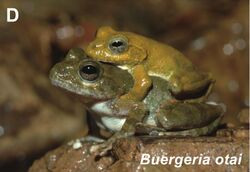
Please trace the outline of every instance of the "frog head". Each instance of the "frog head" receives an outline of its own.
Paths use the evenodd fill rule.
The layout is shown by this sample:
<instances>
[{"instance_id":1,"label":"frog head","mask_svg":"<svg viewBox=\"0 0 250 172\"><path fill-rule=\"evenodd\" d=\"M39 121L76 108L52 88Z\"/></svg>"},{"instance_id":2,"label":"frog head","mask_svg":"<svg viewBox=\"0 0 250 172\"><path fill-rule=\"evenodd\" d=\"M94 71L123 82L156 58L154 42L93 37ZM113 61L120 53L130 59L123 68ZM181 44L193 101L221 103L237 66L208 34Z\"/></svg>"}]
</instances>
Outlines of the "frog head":
<instances>
[{"instance_id":1,"label":"frog head","mask_svg":"<svg viewBox=\"0 0 250 172\"><path fill-rule=\"evenodd\" d=\"M105 64L101 64L93 59L88 58L82 49L78 48L74 48L69 51L66 57L63 61L58 63L54 65L50 72L50 79L53 85L60 87L76 94L80 97L84 99L88 102L94 101L96 102L111 99L119 96L127 92L132 85L133 80L131 75L126 71L120 69L114 66Z\"/></svg>"},{"instance_id":2,"label":"frog head","mask_svg":"<svg viewBox=\"0 0 250 172\"><path fill-rule=\"evenodd\" d=\"M119 32L114 30L110 27L105 26L98 29L95 40L88 45L86 49L86 53L91 57L100 61L114 63L122 65L125 64L129 65L133 65L138 63L142 61L146 58L147 54L146 49L142 47L145 43L142 38L138 35L133 33L127 32Z\"/></svg>"}]
</instances>

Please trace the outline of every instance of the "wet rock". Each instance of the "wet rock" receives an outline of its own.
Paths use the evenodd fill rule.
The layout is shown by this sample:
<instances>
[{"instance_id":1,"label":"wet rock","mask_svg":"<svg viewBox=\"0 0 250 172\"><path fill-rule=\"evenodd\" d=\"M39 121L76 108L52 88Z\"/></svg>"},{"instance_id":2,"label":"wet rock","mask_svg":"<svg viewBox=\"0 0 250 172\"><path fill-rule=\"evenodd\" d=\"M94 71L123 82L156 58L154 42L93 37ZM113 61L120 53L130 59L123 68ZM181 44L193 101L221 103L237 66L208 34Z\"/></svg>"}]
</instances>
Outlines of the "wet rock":
<instances>
[{"instance_id":1,"label":"wet rock","mask_svg":"<svg viewBox=\"0 0 250 172\"><path fill-rule=\"evenodd\" d=\"M117 140L109 156L101 158L100 160L96 159L94 154L88 153L91 143L81 143L81 147L74 149L72 145L65 145L55 150L48 153L43 157L35 162L29 170L29 172L46 172L69 171L75 172L82 171L109 171L113 172L120 171L172 171L231 171L238 172L247 171L249 162L248 143L249 135L243 135L239 138L234 135L228 136L222 136L210 137L188 138L163 138L141 137L134 137ZM210 159L209 165L184 165L179 168L173 163L170 165L140 165L142 154L146 154L145 153L155 157L164 155L167 156L184 156L196 157L194 156L203 157L208 156ZM242 157L240 165L224 165L226 164L219 165L215 163L215 159L219 156L226 157L224 156L233 156ZM249 133L245 128L244 132ZM241 132L243 131L237 130L235 132Z\"/></svg>"},{"instance_id":2,"label":"wet rock","mask_svg":"<svg viewBox=\"0 0 250 172\"><path fill-rule=\"evenodd\" d=\"M233 128L235 129L222 129L218 131L217 131L216 135L220 137L234 137L239 139L243 138L247 138L249 135L249 130L245 128L239 128L237 129Z\"/></svg>"},{"instance_id":3,"label":"wet rock","mask_svg":"<svg viewBox=\"0 0 250 172\"><path fill-rule=\"evenodd\" d=\"M74 147L75 142L73 145L68 144L61 147L46 154L44 157L37 161L35 161L35 165L32 166L29 171L37 172L48 171L60 172L63 171L69 171L71 170L77 172L84 171L88 171L90 172L95 171L99 171L105 168L107 168L107 166L112 164L113 159L111 157L107 157L100 159L97 163L95 160L95 155L89 153L89 149L92 144L90 143L81 143L81 147L77 148Z\"/></svg>"}]
</instances>

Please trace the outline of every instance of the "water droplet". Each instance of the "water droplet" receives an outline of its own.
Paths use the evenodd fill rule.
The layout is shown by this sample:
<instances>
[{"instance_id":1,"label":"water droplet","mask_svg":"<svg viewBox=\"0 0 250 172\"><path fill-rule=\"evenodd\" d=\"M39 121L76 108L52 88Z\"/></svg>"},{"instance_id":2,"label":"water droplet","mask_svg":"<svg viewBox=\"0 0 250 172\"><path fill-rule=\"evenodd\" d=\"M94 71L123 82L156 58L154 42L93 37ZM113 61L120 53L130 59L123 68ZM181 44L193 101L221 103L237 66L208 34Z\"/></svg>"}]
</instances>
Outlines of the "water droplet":
<instances>
[{"instance_id":1,"label":"water droplet","mask_svg":"<svg viewBox=\"0 0 250 172\"><path fill-rule=\"evenodd\" d=\"M241 38L241 39L236 40L235 45L236 48L240 50L243 50L246 46L246 41L245 40Z\"/></svg>"},{"instance_id":2,"label":"water droplet","mask_svg":"<svg viewBox=\"0 0 250 172\"><path fill-rule=\"evenodd\" d=\"M225 55L231 55L234 51L234 47L229 43L227 44L225 44L223 48L223 51Z\"/></svg>"},{"instance_id":3,"label":"water droplet","mask_svg":"<svg viewBox=\"0 0 250 172\"><path fill-rule=\"evenodd\" d=\"M194 40L191 45L191 47L195 50L200 50L205 47L206 43L206 40L203 38L199 38L195 40Z\"/></svg>"},{"instance_id":4,"label":"water droplet","mask_svg":"<svg viewBox=\"0 0 250 172\"><path fill-rule=\"evenodd\" d=\"M83 162L83 160L77 160L78 165L79 164Z\"/></svg>"},{"instance_id":5,"label":"water droplet","mask_svg":"<svg viewBox=\"0 0 250 172\"><path fill-rule=\"evenodd\" d=\"M73 147L72 145L73 149L78 149L82 147L82 144L78 138L73 145Z\"/></svg>"},{"instance_id":6,"label":"water droplet","mask_svg":"<svg viewBox=\"0 0 250 172\"><path fill-rule=\"evenodd\" d=\"M58 29L57 28L56 34L59 39L66 39L70 37L74 34L74 31L72 27L70 26L66 26L62 27Z\"/></svg>"}]
</instances>

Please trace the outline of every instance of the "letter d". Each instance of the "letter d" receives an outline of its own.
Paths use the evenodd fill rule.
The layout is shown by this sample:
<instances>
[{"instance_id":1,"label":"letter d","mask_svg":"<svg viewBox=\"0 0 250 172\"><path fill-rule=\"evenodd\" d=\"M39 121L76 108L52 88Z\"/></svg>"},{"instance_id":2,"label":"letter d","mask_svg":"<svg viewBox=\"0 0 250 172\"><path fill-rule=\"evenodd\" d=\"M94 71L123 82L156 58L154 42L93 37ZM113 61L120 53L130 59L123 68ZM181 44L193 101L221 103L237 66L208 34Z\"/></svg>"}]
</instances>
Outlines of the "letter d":
<instances>
[{"instance_id":1,"label":"letter d","mask_svg":"<svg viewBox=\"0 0 250 172\"><path fill-rule=\"evenodd\" d=\"M19 17L19 13L17 9L15 8L7 8L7 22L16 22L17 21ZM15 12L12 14L14 14L14 18L11 18L11 12Z\"/></svg>"},{"instance_id":2,"label":"letter d","mask_svg":"<svg viewBox=\"0 0 250 172\"><path fill-rule=\"evenodd\" d=\"M150 158L149 160L150 156L149 154L142 154L142 155L141 159L140 164L149 164L150 162Z\"/></svg>"}]
</instances>

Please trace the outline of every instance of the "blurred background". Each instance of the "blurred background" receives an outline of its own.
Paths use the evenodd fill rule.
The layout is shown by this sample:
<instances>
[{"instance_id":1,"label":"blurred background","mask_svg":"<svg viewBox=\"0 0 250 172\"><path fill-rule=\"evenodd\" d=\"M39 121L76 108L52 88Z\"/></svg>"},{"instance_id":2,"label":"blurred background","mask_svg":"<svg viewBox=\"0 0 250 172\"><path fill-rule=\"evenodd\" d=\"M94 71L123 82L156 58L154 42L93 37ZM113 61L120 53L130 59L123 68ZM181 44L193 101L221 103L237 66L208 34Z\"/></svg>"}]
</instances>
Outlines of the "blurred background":
<instances>
[{"instance_id":1,"label":"blurred background","mask_svg":"<svg viewBox=\"0 0 250 172\"><path fill-rule=\"evenodd\" d=\"M144 35L173 46L182 52L196 65L202 70L211 72L216 78L215 88L208 99L225 104L227 110L223 123L229 127L240 127L239 115L247 120L249 113L249 22L248 13L249 7L248 0L219 0L215 1L207 0L144 0L136 1L128 0L124 1L110 0L105 1L97 0L73 0L69 1L51 0L0 0L0 6L0 143L0 171L26 171L33 161L43 155L49 150L55 148L71 139L86 135L87 127L84 109L78 101L65 92L51 86L48 77L49 71L53 64L61 60L70 48L84 46L94 39L94 35L99 26L108 25L118 30L129 31ZM14 23L6 23L6 10L9 6L19 9L19 20Z\"/></svg>"}]
</instances>

